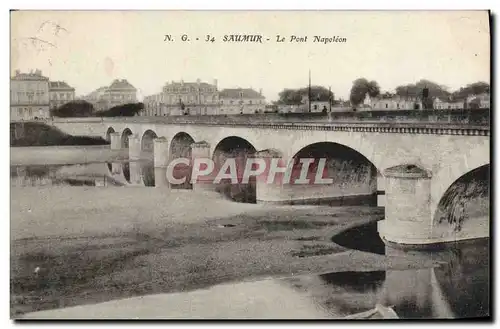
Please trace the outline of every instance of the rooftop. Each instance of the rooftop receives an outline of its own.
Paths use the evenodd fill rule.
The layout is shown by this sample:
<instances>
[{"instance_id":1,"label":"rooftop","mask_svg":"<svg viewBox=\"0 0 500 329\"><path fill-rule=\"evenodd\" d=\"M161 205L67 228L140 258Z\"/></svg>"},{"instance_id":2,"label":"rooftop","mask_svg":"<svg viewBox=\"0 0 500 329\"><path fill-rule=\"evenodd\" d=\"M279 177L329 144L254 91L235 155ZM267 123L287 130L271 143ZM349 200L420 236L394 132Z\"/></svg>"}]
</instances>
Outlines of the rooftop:
<instances>
[{"instance_id":1,"label":"rooftop","mask_svg":"<svg viewBox=\"0 0 500 329\"><path fill-rule=\"evenodd\" d=\"M233 89L223 89L219 94L221 98L245 98L260 99L264 99L265 97L258 92L250 88L237 88Z\"/></svg>"},{"instance_id":2,"label":"rooftop","mask_svg":"<svg viewBox=\"0 0 500 329\"><path fill-rule=\"evenodd\" d=\"M69 90L70 90L74 91L75 89L67 84L66 82L62 81L50 81L49 84L49 89Z\"/></svg>"},{"instance_id":3,"label":"rooftop","mask_svg":"<svg viewBox=\"0 0 500 329\"><path fill-rule=\"evenodd\" d=\"M136 88L132 85L125 79L115 79L111 84L109 87L109 89L125 89L136 90Z\"/></svg>"},{"instance_id":4,"label":"rooftop","mask_svg":"<svg viewBox=\"0 0 500 329\"><path fill-rule=\"evenodd\" d=\"M209 87L213 88L217 86L215 84L211 84L204 82L199 81L193 82L187 82L181 81L179 82L173 81L165 83L165 86L172 87Z\"/></svg>"},{"instance_id":5,"label":"rooftop","mask_svg":"<svg viewBox=\"0 0 500 329\"><path fill-rule=\"evenodd\" d=\"M50 80L47 77L43 76L41 71L37 69L38 70L32 71L29 73L21 73L20 70L16 70L15 75L16 76L11 77L11 80L23 80L42 81L46 81Z\"/></svg>"}]
</instances>

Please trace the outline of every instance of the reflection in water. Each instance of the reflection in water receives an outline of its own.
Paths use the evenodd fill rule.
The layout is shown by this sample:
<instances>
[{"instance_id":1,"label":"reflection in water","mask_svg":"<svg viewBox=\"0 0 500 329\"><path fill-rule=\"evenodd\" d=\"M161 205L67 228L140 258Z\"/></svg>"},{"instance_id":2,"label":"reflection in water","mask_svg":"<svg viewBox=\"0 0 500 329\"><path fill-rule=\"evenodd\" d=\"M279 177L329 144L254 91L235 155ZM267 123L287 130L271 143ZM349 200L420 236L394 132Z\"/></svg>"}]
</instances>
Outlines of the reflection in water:
<instances>
[{"instance_id":1,"label":"reflection in water","mask_svg":"<svg viewBox=\"0 0 500 329\"><path fill-rule=\"evenodd\" d=\"M145 186L155 186L155 180L154 163L151 161L144 163L141 167L142 180L143 180Z\"/></svg>"},{"instance_id":2,"label":"reflection in water","mask_svg":"<svg viewBox=\"0 0 500 329\"><path fill-rule=\"evenodd\" d=\"M84 165L41 165L19 166L11 166L10 170L11 186L19 187L40 186L108 186L122 185L109 176L109 171L108 164L86 164Z\"/></svg>"},{"instance_id":3,"label":"reflection in water","mask_svg":"<svg viewBox=\"0 0 500 329\"><path fill-rule=\"evenodd\" d=\"M462 318L489 317L489 239L481 239L455 243L440 251L417 251L407 252L386 247L386 255L398 257L417 257L424 260L438 260L444 263L440 267L405 270L395 270L364 272L345 272L324 274L314 277L309 277L285 279L295 287L310 294L313 299L328 310L334 317L339 318L372 309L378 304L392 307L399 317L405 319Z\"/></svg>"},{"instance_id":4,"label":"reflection in water","mask_svg":"<svg viewBox=\"0 0 500 329\"><path fill-rule=\"evenodd\" d=\"M385 271L355 272L349 271L347 272L337 272L320 275L320 277L325 283L332 284L340 285L347 289L358 292L373 291L380 287L385 280Z\"/></svg>"},{"instance_id":5,"label":"reflection in water","mask_svg":"<svg viewBox=\"0 0 500 329\"><path fill-rule=\"evenodd\" d=\"M127 182L131 183L130 178L130 166L129 162L123 162L122 165L123 174Z\"/></svg>"},{"instance_id":6,"label":"reflection in water","mask_svg":"<svg viewBox=\"0 0 500 329\"><path fill-rule=\"evenodd\" d=\"M337 244L347 248L379 254L385 254L385 245L378 233L377 227L377 223L373 222L365 225L357 226L353 228L347 230L333 237L332 241Z\"/></svg>"}]
</instances>

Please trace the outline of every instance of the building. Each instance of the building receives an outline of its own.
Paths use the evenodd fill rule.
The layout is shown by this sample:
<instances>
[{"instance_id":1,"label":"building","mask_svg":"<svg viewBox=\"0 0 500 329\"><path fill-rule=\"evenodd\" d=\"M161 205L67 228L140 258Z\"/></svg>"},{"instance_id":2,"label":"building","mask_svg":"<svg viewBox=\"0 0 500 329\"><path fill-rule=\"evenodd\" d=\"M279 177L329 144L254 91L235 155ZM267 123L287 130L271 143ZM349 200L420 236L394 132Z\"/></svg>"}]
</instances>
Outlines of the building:
<instances>
[{"instance_id":1,"label":"building","mask_svg":"<svg viewBox=\"0 0 500 329\"><path fill-rule=\"evenodd\" d=\"M397 95L393 95L388 93L386 93L377 97L370 97L367 93L361 106L357 107L360 110L414 110L423 109L422 100L418 97L413 97L409 96L405 97Z\"/></svg>"},{"instance_id":2,"label":"building","mask_svg":"<svg viewBox=\"0 0 500 329\"><path fill-rule=\"evenodd\" d=\"M113 107L130 103L137 103L137 89L125 79L115 79L107 89L105 93L105 97L108 104L108 109Z\"/></svg>"},{"instance_id":3,"label":"building","mask_svg":"<svg viewBox=\"0 0 500 329\"><path fill-rule=\"evenodd\" d=\"M233 89L225 89L219 92L220 110L219 114L227 115L232 114L248 114L261 113L265 111L266 102L261 90L258 92L250 88L237 88Z\"/></svg>"},{"instance_id":4,"label":"building","mask_svg":"<svg viewBox=\"0 0 500 329\"><path fill-rule=\"evenodd\" d=\"M75 100L75 89L70 86L64 81L49 81L49 105L50 109L55 109L71 101Z\"/></svg>"},{"instance_id":5,"label":"building","mask_svg":"<svg viewBox=\"0 0 500 329\"><path fill-rule=\"evenodd\" d=\"M10 82L11 121L24 120L31 120L41 118L50 118L49 95L49 79L43 76L40 70L31 71L30 73L22 73L16 69L15 76L11 77Z\"/></svg>"},{"instance_id":6,"label":"building","mask_svg":"<svg viewBox=\"0 0 500 329\"><path fill-rule=\"evenodd\" d=\"M264 113L266 104L265 97L261 93L249 88L245 88L225 89L218 92L216 79L212 84L206 83L199 79L195 82L173 81L164 85L162 92L144 97L144 109L141 114L143 116L165 116L188 115L219 115Z\"/></svg>"},{"instance_id":7,"label":"building","mask_svg":"<svg viewBox=\"0 0 500 329\"><path fill-rule=\"evenodd\" d=\"M464 109L465 105L465 104L464 100L453 100L449 99L447 100L443 100L437 97L436 97L433 102L433 108L436 109L442 110L443 109Z\"/></svg>"},{"instance_id":8,"label":"building","mask_svg":"<svg viewBox=\"0 0 500 329\"><path fill-rule=\"evenodd\" d=\"M303 94L301 100L299 104L293 104L283 105L283 104L279 106L279 113L301 113L316 112L314 113L323 112L330 112L331 107L329 101L319 100L319 97L311 101L309 106L309 98L308 94Z\"/></svg>"},{"instance_id":9,"label":"building","mask_svg":"<svg viewBox=\"0 0 500 329\"><path fill-rule=\"evenodd\" d=\"M185 82L182 80L179 82L172 81L164 86L162 91L163 95L163 102L167 105L177 105L182 104L186 105L213 104L217 104L218 102L217 80L214 80L212 84L206 83L197 78L197 82Z\"/></svg>"},{"instance_id":10,"label":"building","mask_svg":"<svg viewBox=\"0 0 500 329\"><path fill-rule=\"evenodd\" d=\"M468 108L472 108L481 109L490 108L490 94L486 93L481 94L477 95L472 95L466 98L466 107Z\"/></svg>"},{"instance_id":11,"label":"building","mask_svg":"<svg viewBox=\"0 0 500 329\"><path fill-rule=\"evenodd\" d=\"M92 104L96 112L103 111L107 109L108 109L108 103L105 95L107 91L108 87L104 86L95 90L82 98L84 100Z\"/></svg>"},{"instance_id":12,"label":"building","mask_svg":"<svg viewBox=\"0 0 500 329\"><path fill-rule=\"evenodd\" d=\"M166 105L163 100L164 98L163 93L158 93L153 95L145 96L143 100L144 108L139 115L146 116L163 116L170 115Z\"/></svg>"},{"instance_id":13,"label":"building","mask_svg":"<svg viewBox=\"0 0 500 329\"><path fill-rule=\"evenodd\" d=\"M173 81L166 83L163 87L161 92L156 94L145 97L143 102L145 107L140 115L153 116L163 116L178 115L217 114L217 109L219 105L219 93L217 89L217 80L214 79L212 85L197 78L196 82Z\"/></svg>"},{"instance_id":14,"label":"building","mask_svg":"<svg viewBox=\"0 0 500 329\"><path fill-rule=\"evenodd\" d=\"M108 86L104 86L97 89L86 95L82 99L92 104L96 112L104 111L116 106L137 102L137 89L125 79L116 79Z\"/></svg>"}]
</instances>

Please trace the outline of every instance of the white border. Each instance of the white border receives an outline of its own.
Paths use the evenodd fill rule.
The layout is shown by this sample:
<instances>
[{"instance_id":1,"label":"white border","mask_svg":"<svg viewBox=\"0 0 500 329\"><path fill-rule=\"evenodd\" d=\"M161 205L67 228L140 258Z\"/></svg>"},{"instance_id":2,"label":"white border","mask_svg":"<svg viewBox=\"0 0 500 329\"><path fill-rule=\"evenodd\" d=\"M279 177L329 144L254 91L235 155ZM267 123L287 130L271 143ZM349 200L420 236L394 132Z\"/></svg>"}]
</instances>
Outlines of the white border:
<instances>
[{"instance_id":1,"label":"white border","mask_svg":"<svg viewBox=\"0 0 500 329\"><path fill-rule=\"evenodd\" d=\"M141 9L145 10L164 9L212 9L249 9L253 10L262 9L303 9L315 10L319 9L344 10L350 9L361 10L377 9L402 10L430 10L491 9L494 14L500 14L499 0L452 1L432 0L408 0L376 1L372 0L360 1L347 0L331 2L314 0L303 1L299 0L289 0L285 1L273 0L251 0L232 2L197 0L177 0L162 4L152 0L122 0L115 3L105 3L101 0L71 1L41 1L37 0L21 1L4 0L1 5L2 9L1 13L2 45L8 45L10 40L9 19L9 9L67 9L71 10L84 9L88 10L119 9ZM1 208L3 213L2 219L1 240L3 244L2 261L1 282L2 292L1 306L3 325L10 327L14 326L13 322L9 320L9 288L7 284L9 280L9 239L9 215L10 203L8 170L9 165L8 161L2 161L2 204ZM3 94L1 115L6 128L9 121L9 82L10 71L8 66L10 55L10 50L2 52L3 56L2 77L1 81ZM359 326L361 324L351 322L347 323L320 324L324 326L347 327ZM10 154L7 131L4 132L5 139L2 145L4 149L3 154ZM427 324L418 325L428 327L456 324L435 323ZM265 324L254 323L255 327L264 328L277 325L278 324ZM500 125L499 120L500 115L497 111L496 119L494 124L495 132ZM497 87L493 90L494 104L498 104ZM498 230L500 223L496 222L494 235L499 237ZM498 42L496 32L494 44L496 49ZM176 327L181 325L166 323L170 327ZM493 73L496 77L498 71L498 65ZM193 324L185 324L184 328L194 326ZM105 328L103 323L94 326ZM145 323L133 327L145 327ZM492 186L497 185L496 177ZM385 327L385 322L377 324ZM70 327L69 323L60 327ZM495 204L500 205L496 197Z\"/></svg>"}]
</instances>

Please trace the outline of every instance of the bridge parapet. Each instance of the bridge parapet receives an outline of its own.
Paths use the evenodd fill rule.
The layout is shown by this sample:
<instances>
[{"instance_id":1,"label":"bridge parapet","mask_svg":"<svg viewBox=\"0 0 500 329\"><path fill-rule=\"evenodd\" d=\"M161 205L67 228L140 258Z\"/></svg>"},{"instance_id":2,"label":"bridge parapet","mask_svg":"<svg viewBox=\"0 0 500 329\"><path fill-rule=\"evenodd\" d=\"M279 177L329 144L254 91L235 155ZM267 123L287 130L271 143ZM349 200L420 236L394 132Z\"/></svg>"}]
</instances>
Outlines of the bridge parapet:
<instances>
[{"instance_id":1,"label":"bridge parapet","mask_svg":"<svg viewBox=\"0 0 500 329\"><path fill-rule=\"evenodd\" d=\"M138 122L134 120L141 120L141 122L156 123L189 124L211 124L215 125L236 124L251 125L261 123L317 123L340 122L370 122L411 123L438 123L459 124L482 125L489 125L490 119L490 113L489 109L469 109L467 110L384 110L356 112L306 113L277 113L255 114L225 115L170 116L158 117L148 117L144 116L112 118L107 117L102 120L116 120Z\"/></svg>"}]
</instances>

